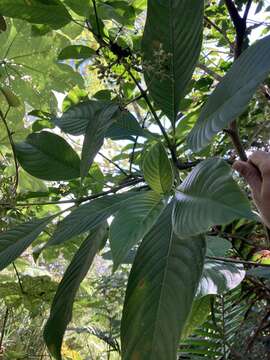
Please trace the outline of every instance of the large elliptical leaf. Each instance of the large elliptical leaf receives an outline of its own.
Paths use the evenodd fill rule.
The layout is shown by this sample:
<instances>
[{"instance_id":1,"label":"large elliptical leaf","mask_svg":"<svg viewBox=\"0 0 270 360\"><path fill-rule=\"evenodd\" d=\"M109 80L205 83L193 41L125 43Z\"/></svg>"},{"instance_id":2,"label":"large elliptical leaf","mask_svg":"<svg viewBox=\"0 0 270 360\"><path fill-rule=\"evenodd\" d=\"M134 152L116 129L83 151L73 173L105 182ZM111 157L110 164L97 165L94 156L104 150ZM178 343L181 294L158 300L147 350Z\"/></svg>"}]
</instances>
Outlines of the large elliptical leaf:
<instances>
[{"instance_id":1,"label":"large elliptical leaf","mask_svg":"<svg viewBox=\"0 0 270 360\"><path fill-rule=\"evenodd\" d=\"M30 134L25 141L15 145L16 153L18 159L23 169L33 176L44 180L53 181L68 180L80 177L80 160L78 155L66 141L61 137L55 134L45 131L42 132Z\"/></svg>"},{"instance_id":2,"label":"large elliptical leaf","mask_svg":"<svg viewBox=\"0 0 270 360\"><path fill-rule=\"evenodd\" d=\"M131 200L137 194L133 192L128 192L126 193L108 196L104 196L101 198L92 201L86 204L80 206L69 214L66 218L59 223L54 234L47 244L47 246L59 245L63 243L76 236L91 230L98 225L102 223L108 218L119 210L127 200Z\"/></svg>"},{"instance_id":3,"label":"large elliptical leaf","mask_svg":"<svg viewBox=\"0 0 270 360\"><path fill-rule=\"evenodd\" d=\"M228 223L238 218L242 218L255 219L255 215L251 211L249 201L241 191L236 182L232 179L230 166L224 160L217 158L213 158L204 161L197 165L183 182L177 189L174 209L173 214L173 224L175 232L181 236L185 234L190 235L200 234L208 230L209 226Z\"/></svg>"},{"instance_id":4,"label":"large elliptical leaf","mask_svg":"<svg viewBox=\"0 0 270 360\"><path fill-rule=\"evenodd\" d=\"M36 219L26 223L17 226L7 231L0 234L0 270L2 270L9 265L27 249L30 245L44 229L52 219L53 216L41 219Z\"/></svg>"},{"instance_id":5,"label":"large elliptical leaf","mask_svg":"<svg viewBox=\"0 0 270 360\"><path fill-rule=\"evenodd\" d=\"M210 260L206 260L203 271L202 277L201 277L197 291L196 298L204 297L208 295L220 295L225 293L237 287L244 279L246 273L242 264L237 264L220 261Z\"/></svg>"},{"instance_id":6,"label":"large elliptical leaf","mask_svg":"<svg viewBox=\"0 0 270 360\"><path fill-rule=\"evenodd\" d=\"M59 0L47 0L46 2L42 0L33 0L29 1L23 0L0 0L0 13L4 16L21 19L35 24L46 24L50 25L54 29L58 29L64 26L70 22L72 18L67 10Z\"/></svg>"},{"instance_id":7,"label":"large elliptical leaf","mask_svg":"<svg viewBox=\"0 0 270 360\"><path fill-rule=\"evenodd\" d=\"M147 138L153 138L152 133L146 129L143 129L139 123L133 115L129 111L125 110L119 110L116 114L115 121L110 127L106 133L105 137L114 140L120 140L124 139L133 140L138 136L141 136Z\"/></svg>"},{"instance_id":8,"label":"large elliptical leaf","mask_svg":"<svg viewBox=\"0 0 270 360\"><path fill-rule=\"evenodd\" d=\"M148 191L137 196L132 201L126 202L117 213L110 227L110 242L113 258L114 266L114 270L124 261L127 255L134 245L136 245L152 227L155 223L166 204L166 200L156 193L152 191Z\"/></svg>"},{"instance_id":9,"label":"large elliptical leaf","mask_svg":"<svg viewBox=\"0 0 270 360\"><path fill-rule=\"evenodd\" d=\"M243 52L239 58L235 62L223 79L218 85L213 93L209 98L197 122L188 137L188 145L194 151L199 151L207 145L215 134L225 128L245 110L250 100L257 88L264 80L267 76L270 70L270 35L260 40Z\"/></svg>"},{"instance_id":10,"label":"large elliptical leaf","mask_svg":"<svg viewBox=\"0 0 270 360\"><path fill-rule=\"evenodd\" d=\"M113 105L114 103L110 101L96 100L89 100L78 104L70 108L59 118L54 119L54 123L64 132L75 136L84 135L89 124L95 122L98 115L101 110L106 108L109 104ZM132 114L126 110L119 109L114 115L114 121L106 132L105 136L114 139L130 138L131 135L138 136L150 137L151 133L142 128Z\"/></svg>"},{"instance_id":11,"label":"large elliptical leaf","mask_svg":"<svg viewBox=\"0 0 270 360\"><path fill-rule=\"evenodd\" d=\"M71 321L73 304L78 288L85 277L102 242L107 233L107 227L103 224L93 230L83 243L73 258L64 275L59 285L52 304L49 318L44 329L44 338L47 346L50 352L57 360L61 360L61 349L63 338L67 325Z\"/></svg>"},{"instance_id":12,"label":"large elliptical leaf","mask_svg":"<svg viewBox=\"0 0 270 360\"><path fill-rule=\"evenodd\" d=\"M89 123L93 123L96 119L97 115L100 111L108 106L111 103L107 101L99 101L90 100L83 102L71 107L59 118L54 119L55 124L64 132L74 136L83 135L86 133L86 130Z\"/></svg>"},{"instance_id":13,"label":"large elliptical leaf","mask_svg":"<svg viewBox=\"0 0 270 360\"><path fill-rule=\"evenodd\" d=\"M172 208L170 204L161 215L156 224L144 239L137 253L129 278L124 307L121 329L122 351L122 360L136 359L145 360L175 360L180 335L190 311L201 275L203 267L205 252L205 238L201 235L191 238L179 238L173 232L171 221Z\"/></svg>"},{"instance_id":14,"label":"large elliptical leaf","mask_svg":"<svg viewBox=\"0 0 270 360\"><path fill-rule=\"evenodd\" d=\"M157 105L169 118L174 123L179 110L180 100L184 95L187 86L191 78L199 56L202 42L204 0L148 0L147 18L144 33L142 45L144 56L144 72L145 80L151 96Z\"/></svg>"},{"instance_id":15,"label":"large elliptical leaf","mask_svg":"<svg viewBox=\"0 0 270 360\"><path fill-rule=\"evenodd\" d=\"M70 45L61 50L61 51L58 56L58 60L77 59L87 59L91 57L97 53L92 49L86 46L82 45Z\"/></svg>"},{"instance_id":16,"label":"large elliptical leaf","mask_svg":"<svg viewBox=\"0 0 270 360\"><path fill-rule=\"evenodd\" d=\"M169 159L166 151L164 147L161 143L156 143L158 144L153 145L150 150L146 155L143 161L143 169L145 180L154 191L160 194L165 194L170 192L173 184L174 179L174 175L171 163Z\"/></svg>"},{"instance_id":17,"label":"large elliptical leaf","mask_svg":"<svg viewBox=\"0 0 270 360\"><path fill-rule=\"evenodd\" d=\"M116 112L119 108L118 105L110 104L103 109L98 112L97 116L94 120L89 122L87 126L83 144L81 159L81 177L87 176L89 169L93 162L95 157L102 146L103 145L105 136L107 131L114 121L114 116Z\"/></svg>"}]
</instances>

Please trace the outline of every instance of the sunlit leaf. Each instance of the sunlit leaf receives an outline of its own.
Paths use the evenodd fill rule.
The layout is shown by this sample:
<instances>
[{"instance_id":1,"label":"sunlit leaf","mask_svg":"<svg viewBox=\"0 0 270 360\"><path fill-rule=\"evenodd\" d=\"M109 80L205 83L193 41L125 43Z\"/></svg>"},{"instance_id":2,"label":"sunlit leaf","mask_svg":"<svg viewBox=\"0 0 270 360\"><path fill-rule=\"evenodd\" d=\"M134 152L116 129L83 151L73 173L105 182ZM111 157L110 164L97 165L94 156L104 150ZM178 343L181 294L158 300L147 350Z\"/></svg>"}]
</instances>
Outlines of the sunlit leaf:
<instances>
[{"instance_id":1,"label":"sunlit leaf","mask_svg":"<svg viewBox=\"0 0 270 360\"><path fill-rule=\"evenodd\" d=\"M95 55L95 51L92 49L86 46L80 45L71 45L61 50L60 55L59 53L58 58L59 60L74 59L87 59Z\"/></svg>"},{"instance_id":2,"label":"sunlit leaf","mask_svg":"<svg viewBox=\"0 0 270 360\"><path fill-rule=\"evenodd\" d=\"M211 226L219 224L226 224L238 218L245 218L254 219L255 217L251 211L249 202L247 198L232 178L230 166L224 161L218 158L212 158L204 161L195 167L181 185L177 188L175 205L174 209L173 218L174 229L179 236L203 233Z\"/></svg>"},{"instance_id":3,"label":"sunlit leaf","mask_svg":"<svg viewBox=\"0 0 270 360\"><path fill-rule=\"evenodd\" d=\"M212 294L218 294L220 295L229 291L237 287L243 280L245 276L245 271L243 265L226 262L211 260L206 260L202 276L200 280L196 296L197 298Z\"/></svg>"},{"instance_id":4,"label":"sunlit leaf","mask_svg":"<svg viewBox=\"0 0 270 360\"><path fill-rule=\"evenodd\" d=\"M143 163L143 168L144 176L146 181L153 190L160 194L165 193L163 194L169 193L173 185L174 177L172 166L165 149L161 143L156 143L158 144L153 145L147 154L145 155Z\"/></svg>"},{"instance_id":5,"label":"sunlit leaf","mask_svg":"<svg viewBox=\"0 0 270 360\"><path fill-rule=\"evenodd\" d=\"M187 338L193 334L194 330L204 323L210 313L211 309L211 296L209 295L194 300L191 311L185 325L182 335L182 339L183 339Z\"/></svg>"},{"instance_id":6,"label":"sunlit leaf","mask_svg":"<svg viewBox=\"0 0 270 360\"><path fill-rule=\"evenodd\" d=\"M41 0L1 0L0 5L0 13L5 16L9 17L22 19L27 21L31 23L40 24L49 24L52 28L57 29L62 27L71 21L72 19L66 8L63 5L61 1L57 0L48 0L45 2Z\"/></svg>"}]
</instances>

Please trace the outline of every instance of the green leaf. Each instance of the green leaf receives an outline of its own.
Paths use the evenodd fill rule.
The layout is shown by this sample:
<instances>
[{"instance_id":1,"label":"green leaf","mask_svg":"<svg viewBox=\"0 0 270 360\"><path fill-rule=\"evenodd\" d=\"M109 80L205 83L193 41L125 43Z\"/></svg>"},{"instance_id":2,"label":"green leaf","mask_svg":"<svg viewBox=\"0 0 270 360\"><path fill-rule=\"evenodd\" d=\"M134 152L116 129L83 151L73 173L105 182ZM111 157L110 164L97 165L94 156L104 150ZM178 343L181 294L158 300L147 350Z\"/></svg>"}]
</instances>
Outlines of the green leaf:
<instances>
[{"instance_id":1,"label":"green leaf","mask_svg":"<svg viewBox=\"0 0 270 360\"><path fill-rule=\"evenodd\" d=\"M147 232L151 229L157 220L166 203L164 199L158 194L152 191L148 191L137 196L132 200L123 205L115 217L110 227L110 241L114 264L114 271L124 261L127 255L134 245L145 236Z\"/></svg>"},{"instance_id":2,"label":"green leaf","mask_svg":"<svg viewBox=\"0 0 270 360\"><path fill-rule=\"evenodd\" d=\"M193 301L192 308L184 328L182 334L182 339L183 339L187 338L193 334L196 329L204 323L210 313L211 309L211 297L210 295L199 298Z\"/></svg>"},{"instance_id":3,"label":"green leaf","mask_svg":"<svg viewBox=\"0 0 270 360\"><path fill-rule=\"evenodd\" d=\"M206 254L209 256L213 256L224 257L229 249L231 249L232 246L230 241L225 239L218 236L206 236L207 249Z\"/></svg>"},{"instance_id":4,"label":"green leaf","mask_svg":"<svg viewBox=\"0 0 270 360\"><path fill-rule=\"evenodd\" d=\"M237 264L226 262L211 260L207 260L204 265L203 273L198 286L196 297L199 298L208 295L212 294L214 295L218 294L220 295L229 291L237 287L243 280L245 276L245 270L241 264Z\"/></svg>"},{"instance_id":5,"label":"green leaf","mask_svg":"<svg viewBox=\"0 0 270 360\"><path fill-rule=\"evenodd\" d=\"M205 251L205 240L203 236L181 239L174 234L171 222L171 205L161 215L156 224L144 239L137 253L129 278L124 307L121 329L122 351L122 360L133 360L175 360L181 332L191 309L192 303L202 271Z\"/></svg>"},{"instance_id":6,"label":"green leaf","mask_svg":"<svg viewBox=\"0 0 270 360\"><path fill-rule=\"evenodd\" d=\"M76 136L85 134L88 124L95 122L98 112L107 107L111 103L106 101L98 101L88 100L88 101L81 103L70 108L63 114L61 118L54 119L55 123L63 132Z\"/></svg>"},{"instance_id":7,"label":"green leaf","mask_svg":"<svg viewBox=\"0 0 270 360\"><path fill-rule=\"evenodd\" d=\"M254 219L254 215L251 211L249 201L232 178L230 166L226 162L221 159L213 158L204 161L195 167L181 185L177 188L175 205L173 215L173 222L176 233L182 236L186 234L198 234L207 231L210 226L228 223L238 218L243 218Z\"/></svg>"},{"instance_id":8,"label":"green leaf","mask_svg":"<svg viewBox=\"0 0 270 360\"><path fill-rule=\"evenodd\" d=\"M128 139L133 140L132 136L139 136L147 138L153 138L153 135L147 130L142 128L136 119L129 111L125 110L119 110L115 116L115 121L110 127L106 133L106 137L116 140Z\"/></svg>"},{"instance_id":9,"label":"green leaf","mask_svg":"<svg viewBox=\"0 0 270 360\"><path fill-rule=\"evenodd\" d=\"M64 139L57 135L49 132L43 131L44 132L30 134L25 141L17 144L15 146L17 157L24 170L31 174L31 175L44 180L52 181L69 180L80 176L80 159L76 153Z\"/></svg>"},{"instance_id":10,"label":"green leaf","mask_svg":"<svg viewBox=\"0 0 270 360\"><path fill-rule=\"evenodd\" d=\"M72 310L75 297L81 283L85 277L102 242L107 233L107 226L101 225L90 234L83 243L73 258L64 275L59 285L52 304L49 318L44 329L44 338L47 346L50 352L57 360L61 360L61 349L63 338L66 328L72 317Z\"/></svg>"},{"instance_id":11,"label":"green leaf","mask_svg":"<svg viewBox=\"0 0 270 360\"><path fill-rule=\"evenodd\" d=\"M270 70L270 64L269 60L270 54L270 35L257 42L246 50L242 54L235 62L222 80L218 85L203 109L198 121L192 130L188 137L188 145L194 151L198 151L205 147L211 140L213 136L226 127L234 120L243 113L256 90L268 75Z\"/></svg>"},{"instance_id":12,"label":"green leaf","mask_svg":"<svg viewBox=\"0 0 270 360\"><path fill-rule=\"evenodd\" d=\"M19 178L18 189L21 195L22 195L28 192L39 192L48 193L48 189L47 187L43 181L33 177L27 173L22 169L20 169L19 174Z\"/></svg>"},{"instance_id":13,"label":"green leaf","mask_svg":"<svg viewBox=\"0 0 270 360\"><path fill-rule=\"evenodd\" d=\"M3 270L5 268L24 252L43 230L52 219L54 217L45 217L47 218L33 220L29 222L19 225L7 231L0 234L0 270Z\"/></svg>"},{"instance_id":14,"label":"green leaf","mask_svg":"<svg viewBox=\"0 0 270 360\"><path fill-rule=\"evenodd\" d=\"M57 0L47 0L46 2L43 0L1 0L0 5L0 13L4 16L21 19L27 21L31 23L40 24L46 24L50 25L54 29L58 29L69 23L72 19L66 8L62 5L61 1Z\"/></svg>"},{"instance_id":15,"label":"green leaf","mask_svg":"<svg viewBox=\"0 0 270 360\"><path fill-rule=\"evenodd\" d=\"M79 0L81 1L75 0L63 0L63 3L67 6L73 11L79 15L87 18L89 16L89 12L93 10L91 8L92 6L92 1L90 0Z\"/></svg>"},{"instance_id":16,"label":"green leaf","mask_svg":"<svg viewBox=\"0 0 270 360\"><path fill-rule=\"evenodd\" d=\"M174 175L171 163L169 159L166 151L164 147L161 143L156 143L158 144L153 145L150 150L146 155L143 162L143 170L144 176L146 181L153 190L160 194L164 193L165 194L171 191L174 179Z\"/></svg>"},{"instance_id":17,"label":"green leaf","mask_svg":"<svg viewBox=\"0 0 270 360\"><path fill-rule=\"evenodd\" d=\"M5 20L3 16L1 14L0 17L0 33L3 32L5 32L7 29L7 25Z\"/></svg>"},{"instance_id":18,"label":"green leaf","mask_svg":"<svg viewBox=\"0 0 270 360\"><path fill-rule=\"evenodd\" d=\"M147 0L133 0L132 2L132 6L137 10L144 10L146 7Z\"/></svg>"},{"instance_id":19,"label":"green leaf","mask_svg":"<svg viewBox=\"0 0 270 360\"><path fill-rule=\"evenodd\" d=\"M83 144L81 159L81 177L87 176L89 169L93 162L95 157L102 146L103 145L106 132L110 126L114 121L113 117L119 107L114 104L110 104L103 109L98 112L97 116L94 121L90 121L87 127Z\"/></svg>"},{"instance_id":20,"label":"green leaf","mask_svg":"<svg viewBox=\"0 0 270 360\"><path fill-rule=\"evenodd\" d=\"M20 102L18 98L12 91L12 90L5 86L4 87L0 87L0 90L4 96L7 102L10 107L18 107L20 106Z\"/></svg>"},{"instance_id":21,"label":"green leaf","mask_svg":"<svg viewBox=\"0 0 270 360\"><path fill-rule=\"evenodd\" d=\"M47 246L58 245L76 236L91 230L104 221L119 210L123 205L125 201L130 200L137 195L136 193L128 192L126 193L108 196L104 196L101 198L93 200L91 202L82 205L70 213L64 220L60 222L55 232L52 237L47 244Z\"/></svg>"},{"instance_id":22,"label":"green leaf","mask_svg":"<svg viewBox=\"0 0 270 360\"><path fill-rule=\"evenodd\" d=\"M115 103L108 101L97 100L99 101L88 100L70 108L59 118L54 119L55 124L64 132L75 136L84 135L89 124L95 122L99 112L110 105L111 103L112 107ZM142 129L135 117L128 111L119 109L113 117L115 121L111 125L107 130L105 136L116 140L130 138L130 136L137 136L152 137L151 133L144 129Z\"/></svg>"},{"instance_id":23,"label":"green leaf","mask_svg":"<svg viewBox=\"0 0 270 360\"><path fill-rule=\"evenodd\" d=\"M97 53L92 49L86 46L80 45L70 45L61 50L60 54L58 56L58 60L75 59L87 59L91 57Z\"/></svg>"},{"instance_id":24,"label":"green leaf","mask_svg":"<svg viewBox=\"0 0 270 360\"><path fill-rule=\"evenodd\" d=\"M150 94L157 105L171 120L174 124L179 109L180 99L185 95L185 91L191 78L199 56L202 42L204 0L148 0L148 4L147 17L142 44L144 55L144 73L147 86L149 90Z\"/></svg>"}]
</instances>

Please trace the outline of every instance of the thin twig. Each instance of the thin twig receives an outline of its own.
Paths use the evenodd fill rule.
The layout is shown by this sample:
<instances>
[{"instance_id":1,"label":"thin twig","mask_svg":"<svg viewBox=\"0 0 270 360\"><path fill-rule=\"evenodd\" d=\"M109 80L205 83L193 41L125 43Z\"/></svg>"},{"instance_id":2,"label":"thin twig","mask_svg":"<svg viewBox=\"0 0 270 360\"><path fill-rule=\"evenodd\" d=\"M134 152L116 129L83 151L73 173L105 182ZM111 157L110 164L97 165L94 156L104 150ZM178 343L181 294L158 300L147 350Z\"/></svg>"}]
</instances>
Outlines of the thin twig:
<instances>
[{"instance_id":1,"label":"thin twig","mask_svg":"<svg viewBox=\"0 0 270 360\"><path fill-rule=\"evenodd\" d=\"M223 257L210 256L206 256L207 259L209 259L222 262L226 262L240 264L253 266L258 267L266 267L270 268L270 264L262 264L257 262L242 260L229 258Z\"/></svg>"},{"instance_id":2,"label":"thin twig","mask_svg":"<svg viewBox=\"0 0 270 360\"><path fill-rule=\"evenodd\" d=\"M140 91L142 96L147 104L149 108L149 109L153 116L164 137L172 156L173 163L177 166L178 163L177 156L175 149L168 136L165 129L162 124L147 94L146 90L143 89L139 82L133 74L131 70L127 68L127 71L134 82Z\"/></svg>"},{"instance_id":3,"label":"thin twig","mask_svg":"<svg viewBox=\"0 0 270 360\"><path fill-rule=\"evenodd\" d=\"M198 63L197 66L199 68L215 79L215 80L220 81L222 80L222 76L221 76L217 73L211 69L209 68L205 65L201 63Z\"/></svg>"},{"instance_id":4,"label":"thin twig","mask_svg":"<svg viewBox=\"0 0 270 360\"><path fill-rule=\"evenodd\" d=\"M137 178L130 180L129 180L120 185L103 192L100 192L89 196L83 197L76 199L74 199L59 201L37 202L33 203L21 203L19 202L15 204L18 207L38 206L42 206L55 204L56 205L73 203L78 204L80 204L84 202L93 200L102 197L106 195L113 194L121 190L134 185L144 182L144 179L140 177L141 178ZM10 207L15 205L13 205L9 203L5 203L1 202L0 206L6 206Z\"/></svg>"},{"instance_id":5,"label":"thin twig","mask_svg":"<svg viewBox=\"0 0 270 360\"><path fill-rule=\"evenodd\" d=\"M130 100L126 103L125 103L124 107L126 107L131 104L141 99L142 98L143 98L142 94L139 95L134 98Z\"/></svg>"},{"instance_id":6,"label":"thin twig","mask_svg":"<svg viewBox=\"0 0 270 360\"><path fill-rule=\"evenodd\" d=\"M18 280L19 286L22 294L25 294L25 291L24 291L22 283L20 277L19 273L16 266L14 262L12 264L17 278Z\"/></svg>"},{"instance_id":7,"label":"thin twig","mask_svg":"<svg viewBox=\"0 0 270 360\"><path fill-rule=\"evenodd\" d=\"M215 24L211 19L206 16L204 16L205 21L207 22L214 28L222 35L229 45L231 50L234 51L234 46L233 44L228 37L225 31L224 31Z\"/></svg>"},{"instance_id":8,"label":"thin twig","mask_svg":"<svg viewBox=\"0 0 270 360\"><path fill-rule=\"evenodd\" d=\"M93 5L94 9L95 16L97 28L99 38L102 39L102 37L100 27L99 21L97 8L96 3L96 1L94 0L92 0Z\"/></svg>"},{"instance_id":9,"label":"thin twig","mask_svg":"<svg viewBox=\"0 0 270 360\"><path fill-rule=\"evenodd\" d=\"M248 15L252 4L252 0L248 0L245 10L243 18L243 19L246 23Z\"/></svg>"},{"instance_id":10,"label":"thin twig","mask_svg":"<svg viewBox=\"0 0 270 360\"><path fill-rule=\"evenodd\" d=\"M226 5L233 23L235 28L236 33L235 48L235 60L241 55L243 44L246 34L246 28L247 30L246 22L249 10L252 2L248 0L243 19L240 15L233 1L234 0L225 0ZM248 159L239 135L237 124L237 120L233 120L230 125L226 132L230 137L234 146L234 147L242 161L247 161Z\"/></svg>"},{"instance_id":11,"label":"thin twig","mask_svg":"<svg viewBox=\"0 0 270 360\"><path fill-rule=\"evenodd\" d=\"M0 345L0 350L1 352L2 348L4 337L7 321L8 320L9 310L7 307L6 310L3 324L1 332Z\"/></svg>"},{"instance_id":12,"label":"thin twig","mask_svg":"<svg viewBox=\"0 0 270 360\"><path fill-rule=\"evenodd\" d=\"M234 147L237 153L242 161L247 161L248 159L243 145L240 138L237 125L237 121L235 119L230 125L229 129L224 129L224 132L228 134L230 137L232 141Z\"/></svg>"},{"instance_id":13,"label":"thin twig","mask_svg":"<svg viewBox=\"0 0 270 360\"><path fill-rule=\"evenodd\" d=\"M9 106L5 114L0 110L0 117L2 120L6 129L8 136L9 141L12 149L13 156L15 167L15 179L14 190L15 194L18 186L19 178L19 170L18 172L19 167L16 154L15 145L13 139L12 134L8 126L6 119L10 109L10 106Z\"/></svg>"},{"instance_id":14,"label":"thin twig","mask_svg":"<svg viewBox=\"0 0 270 360\"><path fill-rule=\"evenodd\" d=\"M142 128L146 127L145 126L145 123L149 114L149 112L148 111L143 120L138 106L136 103L133 103L133 107L136 114L141 123ZM130 158L130 162L129 173L132 174L132 167L135 155L135 151L138 143L138 140L139 136L137 136L134 143L132 151Z\"/></svg>"},{"instance_id":15,"label":"thin twig","mask_svg":"<svg viewBox=\"0 0 270 360\"><path fill-rule=\"evenodd\" d=\"M98 154L111 164L117 168L122 173L126 176L128 176L128 173L123 169L116 163L112 160L110 159L100 152L98 152Z\"/></svg>"}]
</instances>

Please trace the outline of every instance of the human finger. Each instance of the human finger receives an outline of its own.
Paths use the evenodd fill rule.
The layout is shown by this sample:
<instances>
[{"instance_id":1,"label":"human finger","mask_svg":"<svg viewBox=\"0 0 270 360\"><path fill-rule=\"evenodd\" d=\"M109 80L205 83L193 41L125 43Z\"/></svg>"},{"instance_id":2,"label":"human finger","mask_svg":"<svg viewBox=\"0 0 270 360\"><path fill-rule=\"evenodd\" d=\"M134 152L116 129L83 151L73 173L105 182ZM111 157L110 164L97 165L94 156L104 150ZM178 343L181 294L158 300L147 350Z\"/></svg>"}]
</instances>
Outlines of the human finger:
<instances>
[{"instance_id":1,"label":"human finger","mask_svg":"<svg viewBox=\"0 0 270 360\"><path fill-rule=\"evenodd\" d=\"M251 188L254 195L254 196L258 198L260 194L262 185L262 180L260 174L256 168L251 163L242 161L236 161L233 165L233 169L240 173L246 180Z\"/></svg>"},{"instance_id":2,"label":"human finger","mask_svg":"<svg viewBox=\"0 0 270 360\"><path fill-rule=\"evenodd\" d=\"M262 151L255 151L249 158L249 162L250 162L258 168L262 175L262 177L267 176L269 176L270 178L270 153Z\"/></svg>"}]
</instances>

